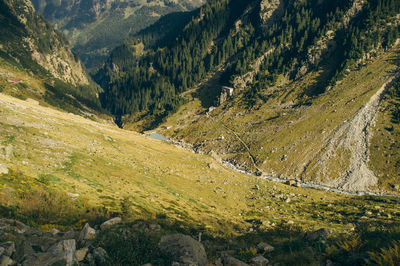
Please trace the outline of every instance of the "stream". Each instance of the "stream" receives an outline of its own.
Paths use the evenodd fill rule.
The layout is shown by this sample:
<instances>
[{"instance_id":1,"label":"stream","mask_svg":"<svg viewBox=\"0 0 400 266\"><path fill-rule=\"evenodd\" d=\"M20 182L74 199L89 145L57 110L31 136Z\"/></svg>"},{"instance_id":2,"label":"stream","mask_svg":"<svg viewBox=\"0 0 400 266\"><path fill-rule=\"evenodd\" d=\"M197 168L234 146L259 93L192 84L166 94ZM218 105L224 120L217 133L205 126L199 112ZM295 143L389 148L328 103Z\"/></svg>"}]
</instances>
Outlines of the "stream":
<instances>
[{"instance_id":1,"label":"stream","mask_svg":"<svg viewBox=\"0 0 400 266\"><path fill-rule=\"evenodd\" d=\"M350 192L346 191L319 184L309 182L307 183L298 180L300 183L302 188L308 188L312 189L323 190L335 193L339 193L351 196L384 196L399 197L399 195L389 193L381 192L367 192L369 191ZM288 179L265 175L260 176L253 172L251 172L240 169L235 165L230 162L222 160L222 164L227 167L238 172L248 175L254 176L271 181L281 183L287 183ZM168 138L161 134L156 132L146 133L146 135L154 139L166 141L175 146L182 148L189 149L196 153L198 153L194 148L190 148L188 144L184 144L178 141Z\"/></svg>"}]
</instances>

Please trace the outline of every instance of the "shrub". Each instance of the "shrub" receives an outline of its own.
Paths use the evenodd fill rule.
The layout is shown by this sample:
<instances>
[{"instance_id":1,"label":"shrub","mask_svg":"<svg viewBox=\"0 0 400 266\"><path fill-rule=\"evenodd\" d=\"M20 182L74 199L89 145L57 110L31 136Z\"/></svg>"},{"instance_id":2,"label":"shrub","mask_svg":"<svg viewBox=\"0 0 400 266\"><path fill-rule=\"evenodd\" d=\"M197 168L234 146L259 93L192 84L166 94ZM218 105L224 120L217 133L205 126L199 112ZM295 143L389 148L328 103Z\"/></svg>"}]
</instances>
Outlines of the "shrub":
<instances>
[{"instance_id":1,"label":"shrub","mask_svg":"<svg viewBox=\"0 0 400 266\"><path fill-rule=\"evenodd\" d=\"M391 266L400 265L400 241L394 241L390 247L385 248L381 248L379 252L369 252L369 260L373 263L377 265L384 265Z\"/></svg>"}]
</instances>

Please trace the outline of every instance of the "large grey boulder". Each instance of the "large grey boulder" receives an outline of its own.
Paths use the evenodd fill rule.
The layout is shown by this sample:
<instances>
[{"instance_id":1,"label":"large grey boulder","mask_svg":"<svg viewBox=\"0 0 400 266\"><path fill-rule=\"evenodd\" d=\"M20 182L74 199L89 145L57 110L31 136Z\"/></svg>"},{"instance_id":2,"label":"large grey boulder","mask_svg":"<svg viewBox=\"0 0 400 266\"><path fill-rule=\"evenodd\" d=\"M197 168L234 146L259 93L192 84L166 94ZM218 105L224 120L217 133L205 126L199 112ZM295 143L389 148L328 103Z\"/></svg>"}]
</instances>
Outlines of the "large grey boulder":
<instances>
[{"instance_id":1,"label":"large grey boulder","mask_svg":"<svg viewBox=\"0 0 400 266\"><path fill-rule=\"evenodd\" d=\"M108 228L114 225L118 224L122 222L122 219L120 217L116 217L107 221L102 224L101 224L100 228L103 230Z\"/></svg>"},{"instance_id":2,"label":"large grey boulder","mask_svg":"<svg viewBox=\"0 0 400 266\"><path fill-rule=\"evenodd\" d=\"M306 235L309 240L314 241L318 239L322 239L326 240L329 236L330 232L325 228L321 228L321 229L315 231L309 232L308 231Z\"/></svg>"},{"instance_id":3,"label":"large grey boulder","mask_svg":"<svg viewBox=\"0 0 400 266\"><path fill-rule=\"evenodd\" d=\"M78 242L80 245L84 245L85 242L89 240L93 240L96 236L96 230L91 227L90 226L87 222L80 233L79 237Z\"/></svg>"},{"instance_id":4,"label":"large grey boulder","mask_svg":"<svg viewBox=\"0 0 400 266\"><path fill-rule=\"evenodd\" d=\"M68 240L64 240L59 242L53 246L49 248L47 252L53 255L58 257L62 257L66 262L65 266L71 266L73 265L75 261L76 242L73 238Z\"/></svg>"},{"instance_id":5,"label":"large grey boulder","mask_svg":"<svg viewBox=\"0 0 400 266\"><path fill-rule=\"evenodd\" d=\"M172 255L173 260L177 262L181 265L193 265L202 266L206 265L208 261L206 253L204 248L202 244L189 236L181 234L175 234L162 237L158 245L161 250Z\"/></svg>"},{"instance_id":6,"label":"large grey boulder","mask_svg":"<svg viewBox=\"0 0 400 266\"><path fill-rule=\"evenodd\" d=\"M274 249L274 247L269 244L264 242L260 242L257 246L257 251L261 253L268 253L273 251Z\"/></svg>"},{"instance_id":7,"label":"large grey boulder","mask_svg":"<svg viewBox=\"0 0 400 266\"><path fill-rule=\"evenodd\" d=\"M258 256L251 259L251 265L254 266L267 266L269 262L269 260L262 256Z\"/></svg>"},{"instance_id":8,"label":"large grey boulder","mask_svg":"<svg viewBox=\"0 0 400 266\"><path fill-rule=\"evenodd\" d=\"M222 258L222 264L225 266L249 266L249 265L229 255L224 255Z\"/></svg>"}]
</instances>

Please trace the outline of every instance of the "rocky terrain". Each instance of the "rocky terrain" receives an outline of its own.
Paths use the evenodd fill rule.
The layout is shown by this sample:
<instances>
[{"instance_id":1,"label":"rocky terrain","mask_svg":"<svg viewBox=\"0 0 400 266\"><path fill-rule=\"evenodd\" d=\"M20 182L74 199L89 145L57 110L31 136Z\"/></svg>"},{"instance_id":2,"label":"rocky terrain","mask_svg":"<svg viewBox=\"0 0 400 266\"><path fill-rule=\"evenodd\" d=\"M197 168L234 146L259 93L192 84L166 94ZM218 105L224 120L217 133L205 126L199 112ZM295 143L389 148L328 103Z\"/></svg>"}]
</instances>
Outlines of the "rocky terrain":
<instances>
[{"instance_id":1,"label":"rocky terrain","mask_svg":"<svg viewBox=\"0 0 400 266\"><path fill-rule=\"evenodd\" d=\"M94 83L87 73L80 60L71 50L69 45L64 36L52 28L50 24L40 15L36 11L30 1L5 1L0 1L1 10L0 17L1 24L0 29L0 91L25 99L30 98L35 101L48 104L54 107L91 116L96 116L103 112L98 98L101 90L98 85Z\"/></svg>"},{"instance_id":2,"label":"rocky terrain","mask_svg":"<svg viewBox=\"0 0 400 266\"><path fill-rule=\"evenodd\" d=\"M100 89L86 73L80 60L70 49L66 39L37 13L29 0L0 0L0 265L72 265L162 265L187 266L264 265L399 265L400 183L399 165L400 121L400 38L400 4L393 0L298 1L254 0L210 0L199 10L168 15L150 27L133 35L114 51L96 76L104 88ZM36 0L35 7L70 38L89 57L107 53L113 44L108 40L117 41L143 27L134 23L138 20L145 25L172 11L193 9L204 1L56 1ZM102 36L101 28L118 36ZM151 129L143 134L126 129Z\"/></svg>"},{"instance_id":3,"label":"rocky terrain","mask_svg":"<svg viewBox=\"0 0 400 266\"><path fill-rule=\"evenodd\" d=\"M74 85L88 85L89 81L87 76L80 61L71 51L64 37L50 27L50 25L36 13L34 7L30 1L11 1L4 0L2 3L2 27L1 48L2 52L7 54L22 63L27 61L25 57L29 57L33 61L49 72L53 76ZM24 67L30 67L26 65Z\"/></svg>"},{"instance_id":4,"label":"rocky terrain","mask_svg":"<svg viewBox=\"0 0 400 266\"><path fill-rule=\"evenodd\" d=\"M264 266L271 265L266 257L271 257L276 248L265 242L260 242L256 245L253 257L249 258L249 264L234 257L242 257L236 248L228 250L228 244L218 244L218 252L211 257L205 252L216 248L217 244L209 240L202 241L202 234L194 237L178 233L167 234L160 225L140 222L132 223L122 223L121 218L116 217L103 223L94 229L87 222L80 231L71 230L66 232L62 232L54 228L47 232L32 228L18 221L10 219L0 219L0 259L1 265L8 266L16 265L47 266L64 265L68 266L79 265L101 266L110 265L117 265L108 254L101 246L104 235L111 234L117 232L122 233L121 238L135 237L135 234L145 233L149 235L158 235L156 246L150 248L160 251L158 256L167 258L172 261L171 265L189 266L193 265L204 266L208 265L221 266L245 265L256 266ZM304 234L304 239L310 243L329 240L330 232L326 229L321 229ZM129 265L153 265L150 263L141 264L137 261L130 261ZM326 263L333 263L328 259ZM152 257L153 261L158 258Z\"/></svg>"}]
</instances>

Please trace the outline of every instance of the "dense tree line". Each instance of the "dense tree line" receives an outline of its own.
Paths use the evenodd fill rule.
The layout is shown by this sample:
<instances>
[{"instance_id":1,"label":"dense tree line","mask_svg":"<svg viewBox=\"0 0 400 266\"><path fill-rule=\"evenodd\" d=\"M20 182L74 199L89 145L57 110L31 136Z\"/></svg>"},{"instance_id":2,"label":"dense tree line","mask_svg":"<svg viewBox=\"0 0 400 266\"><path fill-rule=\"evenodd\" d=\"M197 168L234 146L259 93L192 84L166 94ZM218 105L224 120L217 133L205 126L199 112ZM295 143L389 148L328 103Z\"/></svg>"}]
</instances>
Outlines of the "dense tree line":
<instances>
[{"instance_id":1,"label":"dense tree line","mask_svg":"<svg viewBox=\"0 0 400 266\"><path fill-rule=\"evenodd\" d=\"M342 76L343 70L360 58L364 53L374 48L389 48L399 36L399 26L390 23L392 17L399 13L400 2L395 0L368 0L361 12L351 19L347 26L343 26L343 15L352 7L354 0L334 1L307 0L309 1L284 0L285 9L281 16L264 25L260 19L259 1L221 0L210 0L201 8L191 13L175 14L178 23L171 22L174 15L165 18L153 26L134 36L123 45L114 50L104 68L99 71L95 78L105 90L102 99L104 106L117 116L143 111L160 119L176 109L182 102L178 95L203 79L207 74L223 65L227 66L225 76L233 77L251 71L253 62L269 51L269 55L261 62L260 69L252 84L244 93L251 107L258 97L262 97L262 90L275 83L279 74L285 73L291 78L296 78L302 66L307 65L308 70L320 66L324 58L310 62L310 48L332 29L338 30L335 39L337 46L334 55L338 57L333 68L331 78L322 86L327 86ZM143 54L137 55L137 48L140 44L144 46ZM318 92L324 92L323 87Z\"/></svg>"},{"instance_id":2,"label":"dense tree line","mask_svg":"<svg viewBox=\"0 0 400 266\"><path fill-rule=\"evenodd\" d=\"M366 53L382 48L386 49L392 46L396 40L400 35L400 26L393 22L393 18L400 13L400 2L395 0L369 0L365 5L365 7L351 22L348 29L342 31L337 37L338 49L341 53L340 55L342 64L338 68L335 75L332 79L333 84L344 76L344 70L351 66Z\"/></svg>"},{"instance_id":3,"label":"dense tree line","mask_svg":"<svg viewBox=\"0 0 400 266\"><path fill-rule=\"evenodd\" d=\"M253 1L227 0L212 0L195 12L190 13L192 17L189 21L185 15L179 15L181 23L166 31L171 34L165 34L153 27L155 31L149 30L140 33L130 39L122 46L115 49L105 67L98 72L95 78L105 89L102 99L104 106L116 115L121 115L141 111L148 111L152 116L162 117L174 110L182 101L179 94L197 83L210 71L240 50L249 39L243 40L242 33L233 38L230 33L231 27L241 14L244 9ZM144 43L147 48L153 48L144 56L134 55L132 47L139 43ZM212 44L218 37L222 40L216 44ZM175 30L181 28L178 36ZM175 37L172 41L171 35Z\"/></svg>"}]
</instances>

